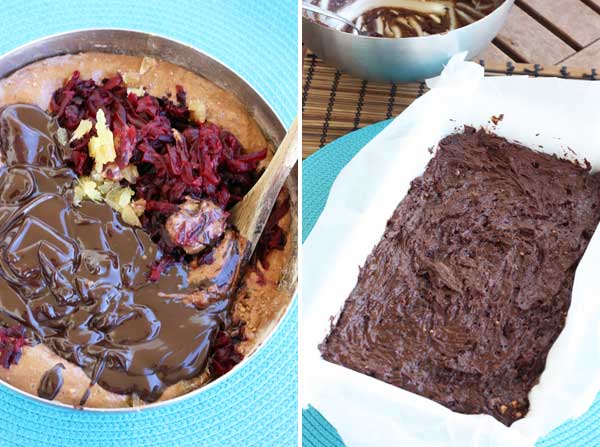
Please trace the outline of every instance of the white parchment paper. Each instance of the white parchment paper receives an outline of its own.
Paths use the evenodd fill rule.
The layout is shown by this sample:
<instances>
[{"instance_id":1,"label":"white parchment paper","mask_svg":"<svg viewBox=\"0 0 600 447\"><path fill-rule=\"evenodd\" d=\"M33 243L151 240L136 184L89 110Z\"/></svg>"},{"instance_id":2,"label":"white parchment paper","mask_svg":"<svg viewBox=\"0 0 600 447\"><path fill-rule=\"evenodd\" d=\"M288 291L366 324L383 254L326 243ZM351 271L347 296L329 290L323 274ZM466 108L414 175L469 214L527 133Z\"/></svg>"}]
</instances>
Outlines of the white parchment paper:
<instances>
[{"instance_id":1,"label":"white parchment paper","mask_svg":"<svg viewBox=\"0 0 600 447\"><path fill-rule=\"evenodd\" d=\"M600 170L600 83L549 78L505 77L484 77L483 69L459 55L452 59L441 76L428 82L432 90L416 101L371 142L344 168L333 185L326 207L303 247L303 300L301 306L300 344L303 406L314 405L336 428L348 446L473 447L532 446L538 438L569 419L584 414L600 388L600 231L596 231L576 273L571 305L565 328L550 351L544 373L529 395L531 406L528 415L508 428L490 416L457 414L432 401L321 359L317 346L329 331L331 317L339 314L344 302L356 283L359 268L382 236L387 220L407 192L411 180L421 175L432 155L427 150L461 124L491 127L490 118L504 113L504 118L495 128L496 133L541 151L588 160L596 171Z\"/></svg>"}]
</instances>

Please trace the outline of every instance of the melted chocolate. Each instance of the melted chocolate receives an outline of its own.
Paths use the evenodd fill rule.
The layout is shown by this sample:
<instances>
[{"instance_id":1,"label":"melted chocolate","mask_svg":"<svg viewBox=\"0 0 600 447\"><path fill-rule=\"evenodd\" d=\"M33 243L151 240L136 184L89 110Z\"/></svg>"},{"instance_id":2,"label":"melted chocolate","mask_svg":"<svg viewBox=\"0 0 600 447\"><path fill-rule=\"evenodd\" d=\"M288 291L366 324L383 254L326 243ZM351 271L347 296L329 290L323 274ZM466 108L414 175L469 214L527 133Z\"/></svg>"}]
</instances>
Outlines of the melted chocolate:
<instances>
[{"instance_id":1,"label":"melted chocolate","mask_svg":"<svg viewBox=\"0 0 600 447\"><path fill-rule=\"evenodd\" d=\"M44 374L40 382L38 389L38 396L45 399L49 400L53 400L57 396L61 389L63 384L63 377L62 372L65 368L62 363L59 363Z\"/></svg>"},{"instance_id":2,"label":"melted chocolate","mask_svg":"<svg viewBox=\"0 0 600 447\"><path fill-rule=\"evenodd\" d=\"M457 412L471 414L490 414L507 425L524 416L529 408L528 394L544 369L548 352L563 328L570 303L575 270L600 219L600 177L575 164L510 143L497 136L467 128L464 134L455 134L444 139L422 177L417 178L389 221L382 239L369 256L336 324L320 347L324 358L433 400Z\"/></svg>"},{"instance_id":3,"label":"melted chocolate","mask_svg":"<svg viewBox=\"0 0 600 447\"><path fill-rule=\"evenodd\" d=\"M362 20L363 24L362 29L374 37L394 37L392 27L395 26L399 28L402 37L418 37L417 33L412 27L397 19L418 15L411 11L394 8L374 8L362 14ZM439 34L449 31L450 25L449 17L447 15L440 18L439 23L426 15L419 15L420 18L418 23L421 27L423 32L429 34ZM380 16L384 27L382 30L378 30L377 20ZM345 32L351 32L353 28L347 27Z\"/></svg>"},{"instance_id":4,"label":"melted chocolate","mask_svg":"<svg viewBox=\"0 0 600 447\"><path fill-rule=\"evenodd\" d=\"M168 385L198 376L207 366L213 341L218 330L229 325L229 309L236 277L228 275L225 289L219 276L219 294L212 294L201 310L184 297L199 291L188 283L188 267L183 264L175 264L166 271L157 282L150 283L146 280L149 265L160 257L157 247L143 230L126 226L108 205L84 200L80 208L72 205L72 185L77 175L63 162L62 151L54 139L58 127L54 119L36 107L28 105L12 105L2 110L0 117L1 140L0 165L0 322L12 324L16 321L27 327L31 338L48 346L61 357L81 367L92 380L108 390L122 394L134 393L146 401L156 401ZM234 249L221 266L224 272L239 272L240 252ZM237 244L238 240L235 236L227 242Z\"/></svg>"}]
</instances>

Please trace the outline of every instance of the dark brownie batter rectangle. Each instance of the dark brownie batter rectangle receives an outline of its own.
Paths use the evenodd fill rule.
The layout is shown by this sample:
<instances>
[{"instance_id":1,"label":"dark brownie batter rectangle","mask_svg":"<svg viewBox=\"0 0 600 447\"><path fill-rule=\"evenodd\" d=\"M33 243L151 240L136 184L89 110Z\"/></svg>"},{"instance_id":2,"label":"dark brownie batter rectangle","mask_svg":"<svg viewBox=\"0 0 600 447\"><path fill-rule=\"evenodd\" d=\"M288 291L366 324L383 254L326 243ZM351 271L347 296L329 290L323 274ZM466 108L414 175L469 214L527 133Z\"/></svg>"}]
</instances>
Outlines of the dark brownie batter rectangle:
<instances>
[{"instance_id":1,"label":"dark brownie batter rectangle","mask_svg":"<svg viewBox=\"0 0 600 447\"><path fill-rule=\"evenodd\" d=\"M465 132L445 137L422 177L417 178L387 224L384 236L368 257L338 320L319 349L325 359L434 400L454 411L469 414L489 414L508 426L525 415L529 408L528 393L537 382L544 368L548 352L563 328L570 303L575 270L600 220L600 177L573 163L514 144L498 136L466 127Z\"/></svg>"}]
</instances>

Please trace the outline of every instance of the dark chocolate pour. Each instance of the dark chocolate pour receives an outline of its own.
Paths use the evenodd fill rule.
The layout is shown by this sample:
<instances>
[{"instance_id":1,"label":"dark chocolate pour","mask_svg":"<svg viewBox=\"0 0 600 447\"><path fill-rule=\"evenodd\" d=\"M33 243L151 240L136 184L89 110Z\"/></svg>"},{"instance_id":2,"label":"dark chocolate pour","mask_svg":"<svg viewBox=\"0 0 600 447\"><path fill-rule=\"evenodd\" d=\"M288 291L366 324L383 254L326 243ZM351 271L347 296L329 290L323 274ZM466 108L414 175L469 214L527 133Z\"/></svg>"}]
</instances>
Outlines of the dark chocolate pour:
<instances>
[{"instance_id":1,"label":"dark chocolate pour","mask_svg":"<svg viewBox=\"0 0 600 447\"><path fill-rule=\"evenodd\" d=\"M38 389L38 396L45 399L49 400L53 400L57 396L61 389L63 384L63 379L62 370L65 369L64 365L62 363L58 363L44 374L40 382Z\"/></svg>"},{"instance_id":2,"label":"dark chocolate pour","mask_svg":"<svg viewBox=\"0 0 600 447\"><path fill-rule=\"evenodd\" d=\"M229 324L230 292L219 295L201 310L180 298L195 291L188 285L187 266L175 263L156 283L147 283L148 266L160 256L157 247L144 231L126 226L108 205L84 201L81 207L73 207L71 187L77 176L63 160L62 151L55 138L58 127L54 119L37 107L29 105L13 105L2 109L0 116L1 142L0 161L0 323L12 324L16 321L24 325L34 343L43 342L61 357L81 367L92 380L108 390L120 394L135 393L148 402L157 400L167 386L199 375L206 368L216 331ZM224 271L239 261L239 256L224 261Z\"/></svg>"}]
</instances>

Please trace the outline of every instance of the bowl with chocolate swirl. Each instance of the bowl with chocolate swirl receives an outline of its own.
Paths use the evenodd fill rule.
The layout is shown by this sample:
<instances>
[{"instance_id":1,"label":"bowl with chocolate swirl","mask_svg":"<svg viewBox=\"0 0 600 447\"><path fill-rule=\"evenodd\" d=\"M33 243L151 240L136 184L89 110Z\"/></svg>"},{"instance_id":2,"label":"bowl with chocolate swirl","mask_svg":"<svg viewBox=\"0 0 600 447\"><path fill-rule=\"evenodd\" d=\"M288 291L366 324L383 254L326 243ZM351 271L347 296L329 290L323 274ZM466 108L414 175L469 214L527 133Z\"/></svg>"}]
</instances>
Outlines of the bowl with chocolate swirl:
<instances>
[{"instance_id":1,"label":"bowl with chocolate swirl","mask_svg":"<svg viewBox=\"0 0 600 447\"><path fill-rule=\"evenodd\" d=\"M330 64L342 71L367 80L402 82L420 81L438 75L451 57L459 52L467 52L467 58L474 58L485 49L498 33L504 24L514 0L317 0L310 0L311 4L333 12L352 23L354 27L324 15L305 11L303 18L303 41L311 50Z\"/></svg>"},{"instance_id":2,"label":"bowl with chocolate swirl","mask_svg":"<svg viewBox=\"0 0 600 447\"><path fill-rule=\"evenodd\" d=\"M297 175L293 172L282 190L254 254L248 255L247 242L230 220L230 208L241 200L260 176L286 131L272 109L242 78L223 64L191 47L155 35L124 30L86 30L50 37L27 45L0 58L0 386L8 386L32 398L56 405L107 411L139 409L170 403L201 392L231 375L265 343L289 308L296 286Z\"/></svg>"}]
</instances>

